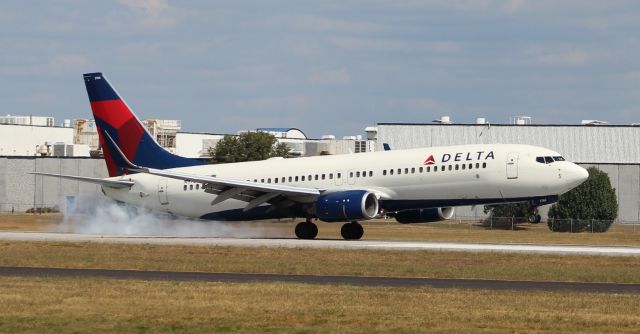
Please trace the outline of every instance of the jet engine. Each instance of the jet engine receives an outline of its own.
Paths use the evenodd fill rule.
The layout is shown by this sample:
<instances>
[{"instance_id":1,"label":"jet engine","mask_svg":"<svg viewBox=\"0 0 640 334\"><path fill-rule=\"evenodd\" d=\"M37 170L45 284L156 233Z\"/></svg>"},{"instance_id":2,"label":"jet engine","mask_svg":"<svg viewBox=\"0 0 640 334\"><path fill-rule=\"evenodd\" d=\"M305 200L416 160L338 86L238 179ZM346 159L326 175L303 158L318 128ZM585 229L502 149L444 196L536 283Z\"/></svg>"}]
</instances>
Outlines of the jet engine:
<instances>
[{"instance_id":1,"label":"jet engine","mask_svg":"<svg viewBox=\"0 0 640 334\"><path fill-rule=\"evenodd\" d=\"M327 222L338 221L354 221L371 219L377 216L379 209L378 197L374 193L364 190L352 190L326 194L319 197L316 202L316 214L319 219Z\"/></svg>"},{"instance_id":2,"label":"jet engine","mask_svg":"<svg viewBox=\"0 0 640 334\"><path fill-rule=\"evenodd\" d=\"M455 211L453 207L445 207L443 208L432 208L409 210L397 212L395 215L395 220L402 224L425 223L434 222L451 219L453 216Z\"/></svg>"}]
</instances>

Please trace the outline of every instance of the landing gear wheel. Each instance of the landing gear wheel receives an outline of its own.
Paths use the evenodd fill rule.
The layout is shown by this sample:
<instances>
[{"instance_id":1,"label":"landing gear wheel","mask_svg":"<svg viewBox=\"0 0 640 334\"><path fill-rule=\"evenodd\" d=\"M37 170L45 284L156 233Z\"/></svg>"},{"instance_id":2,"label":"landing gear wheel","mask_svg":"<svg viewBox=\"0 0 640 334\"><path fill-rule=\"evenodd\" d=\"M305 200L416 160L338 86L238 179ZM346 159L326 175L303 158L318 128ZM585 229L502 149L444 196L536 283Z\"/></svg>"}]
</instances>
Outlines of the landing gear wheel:
<instances>
[{"instance_id":1,"label":"landing gear wheel","mask_svg":"<svg viewBox=\"0 0 640 334\"><path fill-rule=\"evenodd\" d=\"M295 232L296 236L300 239L315 239L318 233L318 229L316 225L313 223L309 221L305 221L305 222L298 223L295 228Z\"/></svg>"},{"instance_id":2,"label":"landing gear wheel","mask_svg":"<svg viewBox=\"0 0 640 334\"><path fill-rule=\"evenodd\" d=\"M533 224L537 224L541 222L541 216L538 214L533 214L528 217L529 222Z\"/></svg>"},{"instance_id":3,"label":"landing gear wheel","mask_svg":"<svg viewBox=\"0 0 640 334\"><path fill-rule=\"evenodd\" d=\"M364 233L363 227L357 222L350 222L352 223L347 223L343 225L341 229L341 233L342 237L346 240L357 240L361 239Z\"/></svg>"}]
</instances>

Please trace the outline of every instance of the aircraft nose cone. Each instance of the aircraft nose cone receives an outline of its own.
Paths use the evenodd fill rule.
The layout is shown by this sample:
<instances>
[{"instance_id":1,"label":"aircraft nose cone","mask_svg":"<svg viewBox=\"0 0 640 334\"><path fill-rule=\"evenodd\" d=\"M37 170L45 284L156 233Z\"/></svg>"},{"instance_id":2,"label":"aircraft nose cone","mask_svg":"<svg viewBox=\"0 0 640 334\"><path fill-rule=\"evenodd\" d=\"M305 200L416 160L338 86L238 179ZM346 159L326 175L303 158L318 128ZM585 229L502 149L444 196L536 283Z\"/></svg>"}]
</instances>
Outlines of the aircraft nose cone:
<instances>
[{"instance_id":1,"label":"aircraft nose cone","mask_svg":"<svg viewBox=\"0 0 640 334\"><path fill-rule=\"evenodd\" d=\"M580 166L574 164L573 168L571 168L570 178L571 180L571 187L575 187L581 184L586 181L589 176L589 175L588 171L584 168Z\"/></svg>"}]
</instances>

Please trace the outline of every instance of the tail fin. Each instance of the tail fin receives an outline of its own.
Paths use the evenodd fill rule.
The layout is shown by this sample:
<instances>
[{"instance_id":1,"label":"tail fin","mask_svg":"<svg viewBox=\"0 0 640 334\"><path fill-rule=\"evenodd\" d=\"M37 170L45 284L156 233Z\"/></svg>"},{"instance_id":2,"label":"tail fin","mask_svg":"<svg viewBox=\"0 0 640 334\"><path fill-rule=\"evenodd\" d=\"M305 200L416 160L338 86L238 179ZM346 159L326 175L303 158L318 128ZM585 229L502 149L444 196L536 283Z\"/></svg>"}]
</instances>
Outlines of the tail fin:
<instances>
[{"instance_id":1,"label":"tail fin","mask_svg":"<svg viewBox=\"0 0 640 334\"><path fill-rule=\"evenodd\" d=\"M118 176L127 173L112 159L118 155L111 151L110 145L106 145L104 131L108 134L122 150L127 159L137 165L158 169L162 169L200 165L206 164L204 162L175 155L162 148L152 137L133 112L101 73L89 73L84 75L84 79L91 106L108 170L110 176Z\"/></svg>"}]
</instances>

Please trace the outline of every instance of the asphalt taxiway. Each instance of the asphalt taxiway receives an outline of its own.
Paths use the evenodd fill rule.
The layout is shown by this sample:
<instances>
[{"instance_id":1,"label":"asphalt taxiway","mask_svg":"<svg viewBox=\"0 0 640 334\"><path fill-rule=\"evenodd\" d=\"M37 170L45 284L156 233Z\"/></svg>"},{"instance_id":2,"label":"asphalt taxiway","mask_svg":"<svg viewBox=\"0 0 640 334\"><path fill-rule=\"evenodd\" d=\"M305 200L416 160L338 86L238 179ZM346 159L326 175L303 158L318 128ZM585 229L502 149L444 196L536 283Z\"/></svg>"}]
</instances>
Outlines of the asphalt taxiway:
<instances>
[{"instance_id":1,"label":"asphalt taxiway","mask_svg":"<svg viewBox=\"0 0 640 334\"><path fill-rule=\"evenodd\" d=\"M476 279L446 279L399 277L344 276L295 275L271 274L223 273L194 272L129 270L95 269L55 268L27 267L0 267L0 276L35 277L94 277L119 279L186 281L223 282L245 283L258 282L279 282L313 284L339 284L361 286L418 287L473 289L504 290L521 291L562 291L600 293L640 293L640 284L598 283L535 281L486 280Z\"/></svg>"},{"instance_id":2,"label":"asphalt taxiway","mask_svg":"<svg viewBox=\"0 0 640 334\"><path fill-rule=\"evenodd\" d=\"M0 240L11 241L43 241L66 242L88 242L111 243L206 246L239 247L301 248L329 249L415 251L424 250L437 251L488 252L575 255L610 256L640 256L640 247L613 246L573 245L510 244L458 243L436 242L360 240L356 241L334 240L264 239L193 237L134 236L116 235L100 235L45 232L0 232Z\"/></svg>"}]
</instances>

